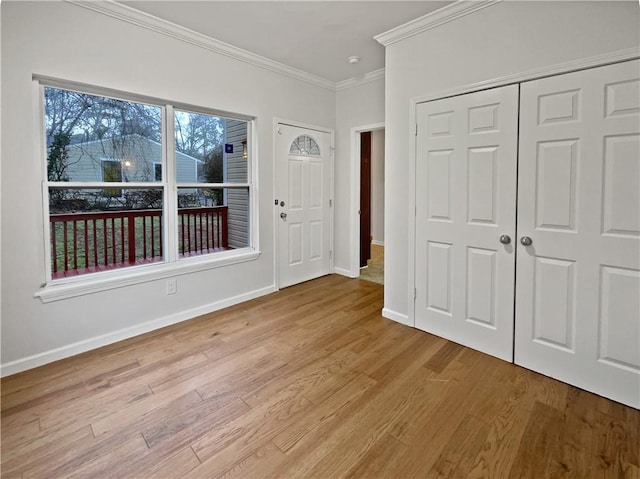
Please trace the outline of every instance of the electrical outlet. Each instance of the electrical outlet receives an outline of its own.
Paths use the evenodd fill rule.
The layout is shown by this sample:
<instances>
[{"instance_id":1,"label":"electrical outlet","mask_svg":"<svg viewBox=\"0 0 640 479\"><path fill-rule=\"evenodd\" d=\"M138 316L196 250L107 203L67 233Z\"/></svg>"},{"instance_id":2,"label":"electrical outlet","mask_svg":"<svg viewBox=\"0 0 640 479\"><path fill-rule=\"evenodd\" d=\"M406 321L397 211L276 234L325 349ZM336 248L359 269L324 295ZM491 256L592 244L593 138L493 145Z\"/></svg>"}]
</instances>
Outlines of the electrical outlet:
<instances>
[{"instance_id":1,"label":"electrical outlet","mask_svg":"<svg viewBox=\"0 0 640 479\"><path fill-rule=\"evenodd\" d=\"M174 278L172 278L167 280L166 285L166 294L169 295L175 294L177 291L177 280Z\"/></svg>"}]
</instances>

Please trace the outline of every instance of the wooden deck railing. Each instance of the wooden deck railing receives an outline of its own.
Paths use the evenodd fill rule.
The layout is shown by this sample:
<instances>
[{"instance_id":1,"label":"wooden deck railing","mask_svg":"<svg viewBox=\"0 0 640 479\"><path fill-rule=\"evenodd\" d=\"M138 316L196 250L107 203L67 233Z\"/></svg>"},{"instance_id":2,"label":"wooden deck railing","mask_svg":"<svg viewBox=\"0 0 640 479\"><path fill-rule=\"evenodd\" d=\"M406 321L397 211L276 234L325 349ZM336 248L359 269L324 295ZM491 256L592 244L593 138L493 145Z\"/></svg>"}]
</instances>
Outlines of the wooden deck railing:
<instances>
[{"instance_id":1,"label":"wooden deck railing","mask_svg":"<svg viewBox=\"0 0 640 479\"><path fill-rule=\"evenodd\" d=\"M50 214L51 242L51 262L53 278L57 278L159 261L163 261L162 210L132 210L112 212L94 212ZM180 256L193 256L228 249L228 211L226 206L211 207L179 208L178 213L178 226L179 240L178 249Z\"/></svg>"}]
</instances>

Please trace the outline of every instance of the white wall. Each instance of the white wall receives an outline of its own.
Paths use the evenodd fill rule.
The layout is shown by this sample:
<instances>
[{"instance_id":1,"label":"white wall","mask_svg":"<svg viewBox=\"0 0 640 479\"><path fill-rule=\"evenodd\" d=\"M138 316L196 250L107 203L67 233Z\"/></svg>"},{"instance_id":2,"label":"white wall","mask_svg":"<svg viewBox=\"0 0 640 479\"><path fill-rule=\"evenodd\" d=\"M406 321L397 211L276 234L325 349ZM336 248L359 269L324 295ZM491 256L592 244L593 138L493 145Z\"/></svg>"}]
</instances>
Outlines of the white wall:
<instances>
[{"instance_id":1,"label":"white wall","mask_svg":"<svg viewBox=\"0 0 640 479\"><path fill-rule=\"evenodd\" d=\"M385 313L394 319L402 320L407 317L410 305L408 291L409 198L410 178L408 173L412 156L409 149L414 132L410 105L413 98L435 94L483 81L487 81L540 68L638 46L638 2L594 2L552 1L532 2L505 1L391 45L386 50L385 122L386 126L385 281Z\"/></svg>"},{"instance_id":2,"label":"white wall","mask_svg":"<svg viewBox=\"0 0 640 479\"><path fill-rule=\"evenodd\" d=\"M374 244L384 244L384 154L385 134L384 130L373 130L371 138L371 233Z\"/></svg>"},{"instance_id":3,"label":"white wall","mask_svg":"<svg viewBox=\"0 0 640 479\"><path fill-rule=\"evenodd\" d=\"M384 80L380 79L336 92L336 147L335 170L335 233L334 264L337 272L354 276L359 275L359 239L356 232L360 225L355 221L359 203L359 192L354 190L353 186L354 176L356 172L352 170L352 139L351 132L353 128L384 122Z\"/></svg>"},{"instance_id":4,"label":"white wall","mask_svg":"<svg viewBox=\"0 0 640 479\"><path fill-rule=\"evenodd\" d=\"M26 357L47 358L47 354L59 348L55 354L61 355L116 336L145 327L144 323L162 318L169 322L194 312L212 309L221 303L272 289L274 276L273 211L273 117L333 127L335 123L335 92L259 68L71 4L60 2L2 2L2 181L1 185L2 299L2 365L12 363L16 369ZM257 260L178 277L178 293L170 296L165 295L165 281L150 282L45 304L33 296L45 279L45 268L41 182L43 172L35 110L38 100L34 93L32 78L33 73L180 102L256 116L259 157L259 231L261 255Z\"/></svg>"}]
</instances>

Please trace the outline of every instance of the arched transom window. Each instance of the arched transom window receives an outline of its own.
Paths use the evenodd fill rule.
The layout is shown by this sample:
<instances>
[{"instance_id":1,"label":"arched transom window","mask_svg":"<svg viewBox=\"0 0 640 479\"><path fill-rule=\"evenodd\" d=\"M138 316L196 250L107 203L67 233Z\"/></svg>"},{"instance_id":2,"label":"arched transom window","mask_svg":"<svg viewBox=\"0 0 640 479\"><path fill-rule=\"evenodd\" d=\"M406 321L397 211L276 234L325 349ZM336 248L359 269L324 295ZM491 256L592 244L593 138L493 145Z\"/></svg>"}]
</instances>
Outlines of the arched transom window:
<instances>
[{"instance_id":1,"label":"arched transom window","mask_svg":"<svg viewBox=\"0 0 640 479\"><path fill-rule=\"evenodd\" d=\"M290 154L296 155L309 156L320 156L321 154L319 147L315 140L309 136L305 135L301 135L296 138L292 143L290 147Z\"/></svg>"}]
</instances>

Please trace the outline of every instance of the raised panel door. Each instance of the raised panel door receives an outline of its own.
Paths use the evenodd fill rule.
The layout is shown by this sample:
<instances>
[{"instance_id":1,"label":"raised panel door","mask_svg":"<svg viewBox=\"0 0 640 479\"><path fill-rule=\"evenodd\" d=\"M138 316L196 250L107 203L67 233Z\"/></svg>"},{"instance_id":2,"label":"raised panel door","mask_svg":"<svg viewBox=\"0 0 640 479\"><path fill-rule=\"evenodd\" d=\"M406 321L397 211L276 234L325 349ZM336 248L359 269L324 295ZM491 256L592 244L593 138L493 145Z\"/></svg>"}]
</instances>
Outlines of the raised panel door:
<instances>
[{"instance_id":1,"label":"raised panel door","mask_svg":"<svg viewBox=\"0 0 640 479\"><path fill-rule=\"evenodd\" d=\"M331 189L331 160L330 133L307 129L279 123L276 132L276 190L278 203L275 208L278 231L278 287L285 287L330 273L330 260L331 234L329 197Z\"/></svg>"},{"instance_id":2,"label":"raised panel door","mask_svg":"<svg viewBox=\"0 0 640 479\"><path fill-rule=\"evenodd\" d=\"M418 127L416 167L416 261L415 274L416 296L414 309L415 327L511 362L513 356L513 310L515 258L513 245L499 242L502 235L515 237L517 142L518 85L500 88L419 104L416 111Z\"/></svg>"},{"instance_id":3,"label":"raised panel door","mask_svg":"<svg viewBox=\"0 0 640 479\"><path fill-rule=\"evenodd\" d=\"M521 84L518 201L518 236L532 238L529 246L518 245L515 344L515 361L520 365L632 406L640 407L640 96L640 62L634 61L528 82Z\"/></svg>"}]
</instances>

